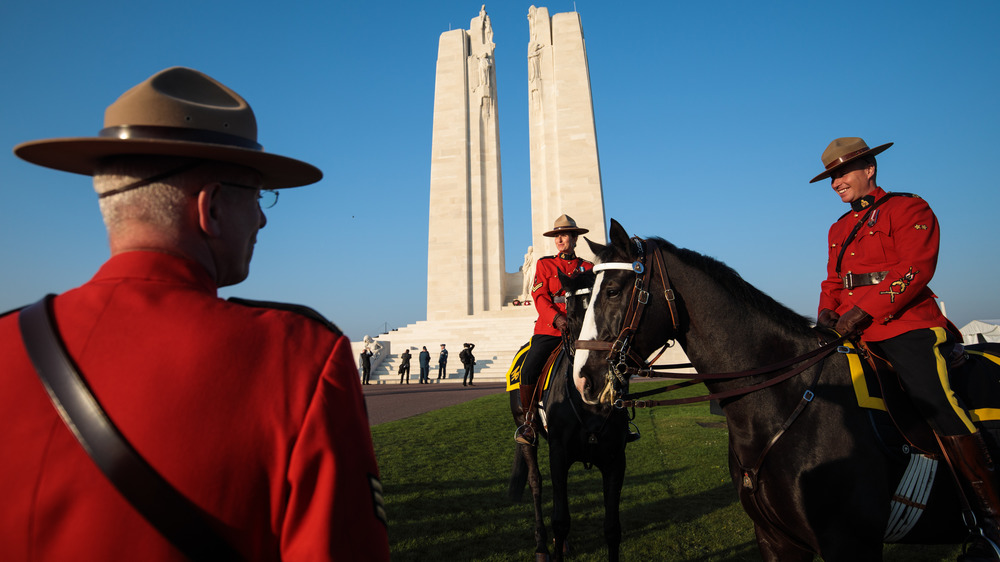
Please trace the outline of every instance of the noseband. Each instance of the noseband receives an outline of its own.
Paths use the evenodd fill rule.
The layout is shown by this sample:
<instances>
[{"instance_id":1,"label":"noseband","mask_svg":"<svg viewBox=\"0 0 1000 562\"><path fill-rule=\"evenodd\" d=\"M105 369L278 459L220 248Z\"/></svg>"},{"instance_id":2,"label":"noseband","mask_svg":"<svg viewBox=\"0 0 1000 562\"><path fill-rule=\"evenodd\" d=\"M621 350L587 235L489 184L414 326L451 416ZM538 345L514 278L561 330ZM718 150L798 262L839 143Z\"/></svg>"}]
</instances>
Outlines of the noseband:
<instances>
[{"instance_id":1,"label":"noseband","mask_svg":"<svg viewBox=\"0 0 1000 562\"><path fill-rule=\"evenodd\" d=\"M617 388L627 388L627 381L631 375L648 372L649 368L672 343L669 339L651 361L637 355L632 349L630 343L632 338L637 331L650 297L648 289L652 275L658 275L664 288L664 297L670 313L674 332L678 331L680 327L675 294L670 284L669 278L660 253L654 240L644 240L637 237L632 237L638 256L634 262L615 262L601 263L594 266L593 271L598 272L606 270L623 270L635 272L636 277L629 296L628 305L619 333L613 342L597 340L578 340L575 348L599 351L607 351L607 361L609 365L608 378L614 377Z\"/></svg>"}]
</instances>

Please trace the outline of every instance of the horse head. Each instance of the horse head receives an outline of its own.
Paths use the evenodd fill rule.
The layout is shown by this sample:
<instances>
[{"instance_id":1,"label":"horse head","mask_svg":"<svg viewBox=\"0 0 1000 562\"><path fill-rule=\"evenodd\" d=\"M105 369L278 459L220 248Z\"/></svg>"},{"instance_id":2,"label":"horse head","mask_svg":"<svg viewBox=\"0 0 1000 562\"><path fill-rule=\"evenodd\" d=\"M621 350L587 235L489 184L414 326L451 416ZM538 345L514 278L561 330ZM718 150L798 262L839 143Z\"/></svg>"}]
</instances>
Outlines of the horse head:
<instances>
[{"instance_id":1,"label":"horse head","mask_svg":"<svg viewBox=\"0 0 1000 562\"><path fill-rule=\"evenodd\" d=\"M627 391L630 376L636 370L645 366L645 359L677 335L678 327L675 320L673 331L665 322L643 321L643 317L661 318L665 314L676 319L679 314L666 299L653 296L665 294L666 273L656 249L646 241L636 238L630 239L622 226L612 218L610 232L610 244L606 246L586 240L597 258L593 291L578 338L573 380L584 401L590 404L610 403ZM653 275L654 263L659 269L658 275Z\"/></svg>"}]
</instances>

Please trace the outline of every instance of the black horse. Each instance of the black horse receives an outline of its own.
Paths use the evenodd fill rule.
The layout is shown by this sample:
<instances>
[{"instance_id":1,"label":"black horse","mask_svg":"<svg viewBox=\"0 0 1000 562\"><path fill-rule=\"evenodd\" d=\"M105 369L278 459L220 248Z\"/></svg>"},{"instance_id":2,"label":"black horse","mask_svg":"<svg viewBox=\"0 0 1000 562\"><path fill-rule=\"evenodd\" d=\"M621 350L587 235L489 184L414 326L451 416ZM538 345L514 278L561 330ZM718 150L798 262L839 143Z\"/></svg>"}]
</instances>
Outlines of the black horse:
<instances>
[{"instance_id":1,"label":"black horse","mask_svg":"<svg viewBox=\"0 0 1000 562\"><path fill-rule=\"evenodd\" d=\"M582 462L598 467L602 473L605 511L604 530L609 560L618 561L621 538L619 504L626 466L625 449L629 420L627 414L606 404L589 405L584 403L570 379L574 335L578 333L594 276L589 271L571 279L560 276L567 293L567 316L569 323L563 346L554 364L543 406L545 426L537 432L548 440L550 469L553 489L553 505L552 526L555 537L554 560L562 560L570 525L567 482L569 469L574 462ZM542 513L542 485L535 446L515 444L515 457L508 488L508 497L516 501L522 497L526 481L530 486L534 505L535 522L536 560L548 559L548 541ZM516 427L524 423L518 390L509 392L511 413Z\"/></svg>"},{"instance_id":2,"label":"black horse","mask_svg":"<svg viewBox=\"0 0 1000 562\"><path fill-rule=\"evenodd\" d=\"M961 516L957 486L946 465L914 452L902 441L892 446L880 436L872 412L859 407L844 348L825 346L811 322L762 293L722 263L692 251L677 248L662 239L630 239L620 224L611 220L611 246L590 244L598 259L596 286L577 344L575 382L586 402L593 405L614 399L616 381L650 368L645 359L674 340L680 344L713 396L718 396L728 424L730 473L740 501L753 522L760 552L765 561L811 561L816 553L828 561L881 560L883 543L958 544L969 535ZM926 492L914 501L901 480ZM781 367L776 373L764 373L771 365Z\"/></svg>"}]
</instances>

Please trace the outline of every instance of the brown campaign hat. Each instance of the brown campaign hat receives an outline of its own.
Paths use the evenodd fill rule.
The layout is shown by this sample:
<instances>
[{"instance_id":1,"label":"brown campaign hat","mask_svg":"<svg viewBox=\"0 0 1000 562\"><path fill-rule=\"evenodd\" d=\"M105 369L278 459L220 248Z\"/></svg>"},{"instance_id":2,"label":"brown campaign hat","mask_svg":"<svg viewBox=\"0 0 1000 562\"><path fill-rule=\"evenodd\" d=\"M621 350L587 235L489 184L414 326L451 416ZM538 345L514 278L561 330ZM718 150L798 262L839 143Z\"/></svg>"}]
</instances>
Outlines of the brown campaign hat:
<instances>
[{"instance_id":1,"label":"brown campaign hat","mask_svg":"<svg viewBox=\"0 0 1000 562\"><path fill-rule=\"evenodd\" d=\"M864 140L858 137L835 138L822 153L821 160L826 170L812 179L810 183L816 182L828 177L841 167L853 161L866 156L874 156L892 146L892 142L881 145L873 149L868 147Z\"/></svg>"},{"instance_id":2,"label":"brown campaign hat","mask_svg":"<svg viewBox=\"0 0 1000 562\"><path fill-rule=\"evenodd\" d=\"M565 214L563 214L555 221L553 230L544 233L543 236L549 237L553 237L564 233L581 235L590 231L588 229L577 227L576 223L572 218Z\"/></svg>"},{"instance_id":3,"label":"brown campaign hat","mask_svg":"<svg viewBox=\"0 0 1000 562\"><path fill-rule=\"evenodd\" d=\"M262 187L270 189L293 187L314 183L322 179L322 171L303 161L265 152L257 140L257 123L251 107L240 95L209 76L190 68L174 67L159 72L127 91L106 109L104 127L96 137L47 139L22 143L13 150L17 156L34 164L79 174L92 175L97 165L106 157L126 155L178 156L236 164L256 170L262 175Z\"/></svg>"}]
</instances>

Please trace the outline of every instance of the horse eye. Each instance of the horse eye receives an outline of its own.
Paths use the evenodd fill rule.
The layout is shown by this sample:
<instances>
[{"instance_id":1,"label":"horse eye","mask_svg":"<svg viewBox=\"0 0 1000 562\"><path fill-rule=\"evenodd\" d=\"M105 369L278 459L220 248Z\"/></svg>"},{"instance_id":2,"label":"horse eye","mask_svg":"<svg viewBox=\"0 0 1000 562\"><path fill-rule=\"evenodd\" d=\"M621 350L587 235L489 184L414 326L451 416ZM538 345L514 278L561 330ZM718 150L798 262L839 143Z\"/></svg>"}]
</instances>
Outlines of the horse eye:
<instances>
[{"instance_id":1,"label":"horse eye","mask_svg":"<svg viewBox=\"0 0 1000 562\"><path fill-rule=\"evenodd\" d=\"M607 291L607 295L612 298L615 297L619 296L621 292L620 289L614 288L609 288Z\"/></svg>"}]
</instances>

